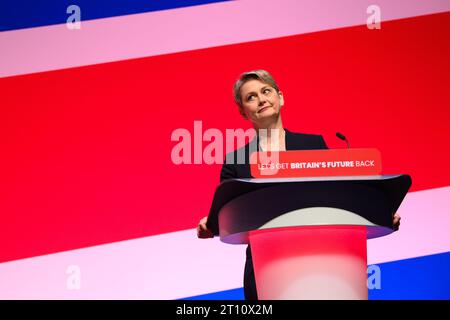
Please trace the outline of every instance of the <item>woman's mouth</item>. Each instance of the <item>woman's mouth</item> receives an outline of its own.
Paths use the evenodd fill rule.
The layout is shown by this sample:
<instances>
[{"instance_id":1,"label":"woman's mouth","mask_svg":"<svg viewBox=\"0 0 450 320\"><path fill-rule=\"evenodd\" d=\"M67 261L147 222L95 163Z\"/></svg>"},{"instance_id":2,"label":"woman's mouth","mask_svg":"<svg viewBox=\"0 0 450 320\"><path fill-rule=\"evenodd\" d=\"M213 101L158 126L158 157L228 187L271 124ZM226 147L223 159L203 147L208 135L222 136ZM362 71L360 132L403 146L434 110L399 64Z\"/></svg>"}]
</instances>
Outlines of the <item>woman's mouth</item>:
<instances>
[{"instance_id":1,"label":"woman's mouth","mask_svg":"<svg viewBox=\"0 0 450 320\"><path fill-rule=\"evenodd\" d=\"M265 107L264 107L258 110L257 113L260 113L269 108L271 106L267 106Z\"/></svg>"}]
</instances>

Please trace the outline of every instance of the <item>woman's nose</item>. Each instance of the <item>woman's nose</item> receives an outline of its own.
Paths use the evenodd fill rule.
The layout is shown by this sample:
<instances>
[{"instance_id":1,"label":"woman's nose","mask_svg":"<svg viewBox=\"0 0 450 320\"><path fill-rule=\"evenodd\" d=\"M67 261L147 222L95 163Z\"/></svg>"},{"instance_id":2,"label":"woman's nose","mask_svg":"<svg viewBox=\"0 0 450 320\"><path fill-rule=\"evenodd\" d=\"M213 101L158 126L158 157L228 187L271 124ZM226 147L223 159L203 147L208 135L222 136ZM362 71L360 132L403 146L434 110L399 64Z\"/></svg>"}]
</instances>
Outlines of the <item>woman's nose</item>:
<instances>
[{"instance_id":1,"label":"woman's nose","mask_svg":"<svg viewBox=\"0 0 450 320\"><path fill-rule=\"evenodd\" d=\"M263 105L267 100L267 96L266 98L264 95L260 95L258 96L259 104L259 105Z\"/></svg>"}]
</instances>

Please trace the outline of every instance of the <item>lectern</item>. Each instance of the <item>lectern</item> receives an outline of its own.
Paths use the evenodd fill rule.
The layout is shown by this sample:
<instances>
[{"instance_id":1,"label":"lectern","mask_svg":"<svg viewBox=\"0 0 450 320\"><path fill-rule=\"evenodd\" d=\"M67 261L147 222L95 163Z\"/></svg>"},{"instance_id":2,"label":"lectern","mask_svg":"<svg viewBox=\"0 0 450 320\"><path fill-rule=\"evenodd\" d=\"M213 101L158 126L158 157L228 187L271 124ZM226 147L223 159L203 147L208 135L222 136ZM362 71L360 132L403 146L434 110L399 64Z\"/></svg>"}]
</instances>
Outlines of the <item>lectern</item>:
<instances>
[{"instance_id":1,"label":"lectern","mask_svg":"<svg viewBox=\"0 0 450 320\"><path fill-rule=\"evenodd\" d=\"M399 207L411 185L411 178L407 175L377 175L373 176L346 176L299 178L233 179L221 183L216 190L208 218L208 226L223 242L231 244L250 244L252 253L258 295L258 299L368 299L367 276L367 239L384 236L393 232L392 217Z\"/></svg>"}]
</instances>

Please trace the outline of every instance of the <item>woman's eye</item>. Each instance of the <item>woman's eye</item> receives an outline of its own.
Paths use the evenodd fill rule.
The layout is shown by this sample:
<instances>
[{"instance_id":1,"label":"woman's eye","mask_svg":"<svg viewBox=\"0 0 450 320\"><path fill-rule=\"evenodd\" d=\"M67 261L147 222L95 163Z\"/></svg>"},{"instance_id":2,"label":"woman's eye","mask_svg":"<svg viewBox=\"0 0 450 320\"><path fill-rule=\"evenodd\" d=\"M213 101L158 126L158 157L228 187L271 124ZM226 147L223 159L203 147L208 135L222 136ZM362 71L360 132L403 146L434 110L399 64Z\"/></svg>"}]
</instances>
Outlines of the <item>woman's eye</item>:
<instances>
[{"instance_id":1,"label":"woman's eye","mask_svg":"<svg viewBox=\"0 0 450 320\"><path fill-rule=\"evenodd\" d=\"M253 95L249 95L251 96L248 96L247 101L248 101L252 100L254 96Z\"/></svg>"},{"instance_id":2,"label":"woman's eye","mask_svg":"<svg viewBox=\"0 0 450 320\"><path fill-rule=\"evenodd\" d=\"M265 93L271 92L271 90L270 89L266 89L262 92Z\"/></svg>"}]
</instances>

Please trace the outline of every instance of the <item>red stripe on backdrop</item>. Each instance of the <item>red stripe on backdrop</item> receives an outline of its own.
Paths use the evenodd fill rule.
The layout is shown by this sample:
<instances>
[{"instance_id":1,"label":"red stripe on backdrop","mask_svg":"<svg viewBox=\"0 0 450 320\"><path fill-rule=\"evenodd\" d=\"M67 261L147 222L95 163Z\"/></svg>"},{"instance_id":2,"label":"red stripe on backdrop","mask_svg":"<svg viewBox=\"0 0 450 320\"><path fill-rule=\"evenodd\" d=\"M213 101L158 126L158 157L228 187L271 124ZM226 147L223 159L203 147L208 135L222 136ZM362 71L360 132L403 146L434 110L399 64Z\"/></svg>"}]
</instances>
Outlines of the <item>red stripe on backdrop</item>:
<instances>
[{"instance_id":1,"label":"red stripe on backdrop","mask_svg":"<svg viewBox=\"0 0 450 320\"><path fill-rule=\"evenodd\" d=\"M382 30L369 30L363 26L161 56L23 76L1 79L0 132L2 139L0 211L1 215L0 262L195 227L199 218L207 214L212 196L219 179L220 165L173 165L170 156L174 143L169 140L175 128L188 128L192 133L194 120L203 120L203 128L248 128L249 124L239 117L231 95L232 84L240 72L256 68L265 68L273 73L285 94L284 123L289 130L324 134L329 147L345 147L333 134L337 131L344 133L355 147L376 147L382 152L384 173L410 173L413 178L413 191L449 185L449 132L450 14L446 13L382 23Z\"/></svg>"}]
</instances>

